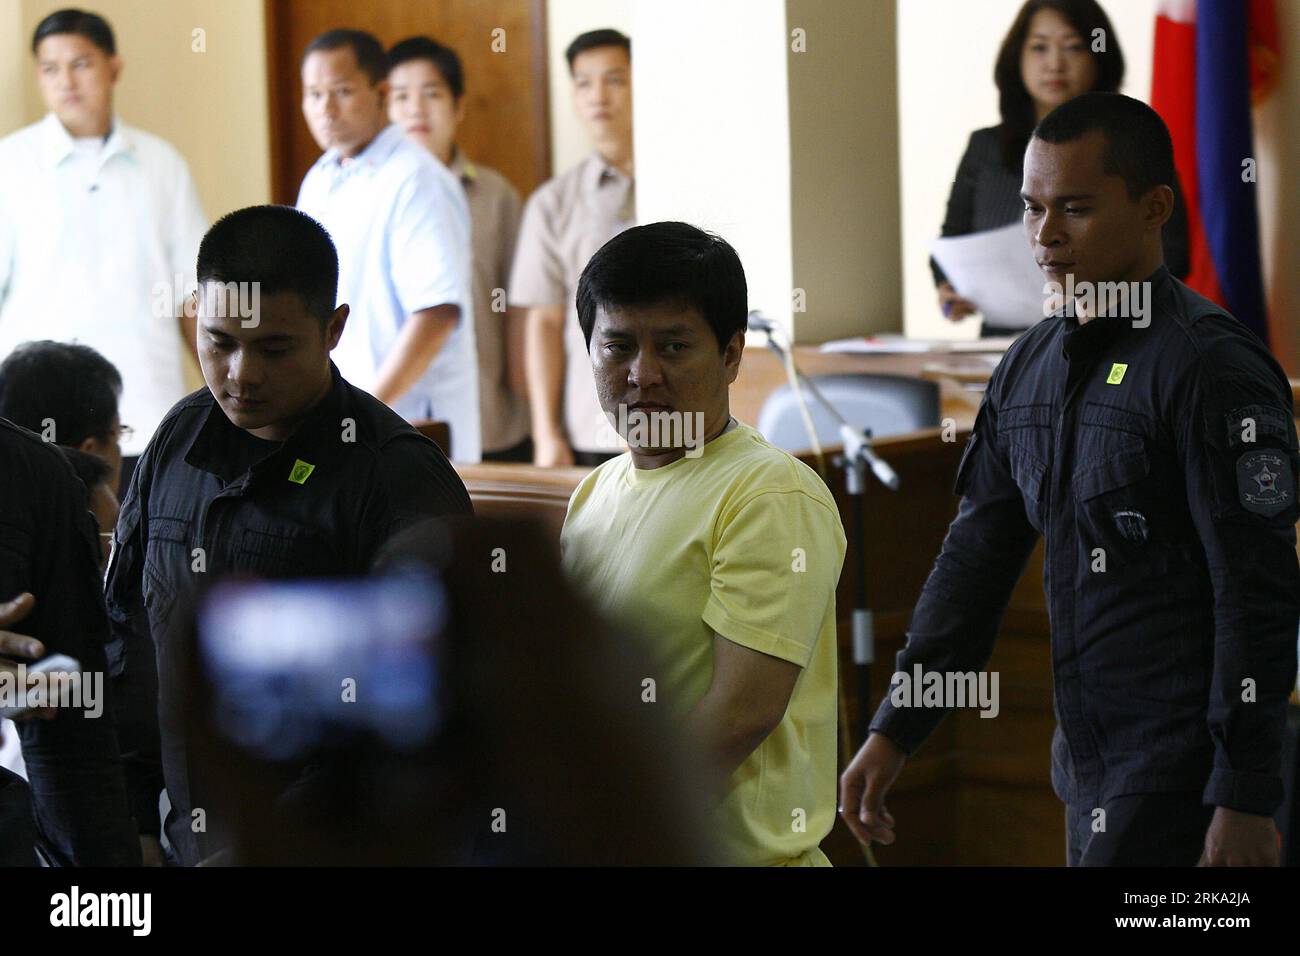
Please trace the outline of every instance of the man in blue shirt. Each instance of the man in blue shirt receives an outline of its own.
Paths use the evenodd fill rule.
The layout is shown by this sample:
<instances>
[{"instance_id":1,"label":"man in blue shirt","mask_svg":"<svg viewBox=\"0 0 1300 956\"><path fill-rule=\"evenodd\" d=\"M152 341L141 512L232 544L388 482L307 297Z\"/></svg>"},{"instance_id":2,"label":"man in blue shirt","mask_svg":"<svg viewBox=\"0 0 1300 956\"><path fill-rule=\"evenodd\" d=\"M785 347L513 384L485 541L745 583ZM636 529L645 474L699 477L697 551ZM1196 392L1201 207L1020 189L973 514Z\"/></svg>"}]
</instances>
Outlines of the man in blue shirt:
<instances>
[{"instance_id":1,"label":"man in blue shirt","mask_svg":"<svg viewBox=\"0 0 1300 956\"><path fill-rule=\"evenodd\" d=\"M338 249L340 264L339 301L351 304L353 317L333 356L344 378L374 395L409 420L439 420L450 424L452 460L476 463L481 452L476 349L472 317L470 219L465 193L454 176L424 150L406 140L399 128L388 124L385 110L387 61L377 38L360 31L335 29L309 43L302 64L304 117L324 153L304 178L296 206L326 226Z\"/></svg>"}]
</instances>

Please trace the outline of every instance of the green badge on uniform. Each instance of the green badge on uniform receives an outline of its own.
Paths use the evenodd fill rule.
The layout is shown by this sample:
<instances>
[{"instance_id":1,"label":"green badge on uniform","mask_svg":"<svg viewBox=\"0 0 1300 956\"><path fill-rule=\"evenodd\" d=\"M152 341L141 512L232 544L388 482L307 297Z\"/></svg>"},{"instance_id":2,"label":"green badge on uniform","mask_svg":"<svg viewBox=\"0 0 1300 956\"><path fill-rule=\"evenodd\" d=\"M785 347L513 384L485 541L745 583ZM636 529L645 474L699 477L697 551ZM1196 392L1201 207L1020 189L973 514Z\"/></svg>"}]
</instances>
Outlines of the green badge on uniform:
<instances>
[{"instance_id":1,"label":"green badge on uniform","mask_svg":"<svg viewBox=\"0 0 1300 956\"><path fill-rule=\"evenodd\" d=\"M1121 383L1127 369L1127 364L1119 363L1114 363L1106 380L1107 384L1116 385Z\"/></svg>"},{"instance_id":2,"label":"green badge on uniform","mask_svg":"<svg viewBox=\"0 0 1300 956\"><path fill-rule=\"evenodd\" d=\"M299 459L296 460L289 476L289 481L302 485L314 471L315 466Z\"/></svg>"}]
</instances>

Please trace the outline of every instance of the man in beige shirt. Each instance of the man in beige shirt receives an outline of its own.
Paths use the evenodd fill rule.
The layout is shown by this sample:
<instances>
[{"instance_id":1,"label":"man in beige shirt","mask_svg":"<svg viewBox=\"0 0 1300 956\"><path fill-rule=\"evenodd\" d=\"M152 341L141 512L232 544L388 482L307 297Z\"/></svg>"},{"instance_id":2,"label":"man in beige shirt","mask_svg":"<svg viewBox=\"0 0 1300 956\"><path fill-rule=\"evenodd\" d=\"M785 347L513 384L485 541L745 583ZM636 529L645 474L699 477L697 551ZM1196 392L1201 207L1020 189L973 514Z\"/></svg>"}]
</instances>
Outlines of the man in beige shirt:
<instances>
[{"instance_id":1,"label":"man in beige shirt","mask_svg":"<svg viewBox=\"0 0 1300 956\"><path fill-rule=\"evenodd\" d=\"M595 147L594 153L573 168L539 187L526 204L508 293L511 306L527 308L525 358L536 462L538 466L596 465L622 451L622 444L599 405L586 343L578 321L575 299L578 278L591 256L609 239L634 224L634 201L630 40L618 31L605 29L582 34L565 51L573 81L575 109Z\"/></svg>"},{"instance_id":2,"label":"man in beige shirt","mask_svg":"<svg viewBox=\"0 0 1300 956\"><path fill-rule=\"evenodd\" d=\"M405 39L388 50L388 118L412 141L426 149L447 166L465 188L472 225L472 278L483 460L530 462L533 458L524 370L524 311L507 308L505 290L519 227L521 203L518 193L504 176L492 169L472 162L456 144L456 134L465 114L463 66L456 51L423 36Z\"/></svg>"}]
</instances>

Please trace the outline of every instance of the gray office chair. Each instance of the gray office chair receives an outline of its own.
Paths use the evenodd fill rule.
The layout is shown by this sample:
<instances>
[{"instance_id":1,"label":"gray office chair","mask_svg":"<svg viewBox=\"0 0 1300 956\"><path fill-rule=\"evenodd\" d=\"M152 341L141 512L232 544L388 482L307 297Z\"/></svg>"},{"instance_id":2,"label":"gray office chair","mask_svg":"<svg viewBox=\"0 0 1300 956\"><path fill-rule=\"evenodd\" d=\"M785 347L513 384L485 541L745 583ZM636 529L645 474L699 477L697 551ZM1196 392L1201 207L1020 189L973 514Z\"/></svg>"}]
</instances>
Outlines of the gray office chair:
<instances>
[{"instance_id":1,"label":"gray office chair","mask_svg":"<svg viewBox=\"0 0 1300 956\"><path fill-rule=\"evenodd\" d=\"M939 389L936 383L920 379L895 376L845 374L811 377L819 391L852 424L871 433L874 439L940 425ZM811 444L793 391L787 383L770 395L760 412L757 429L771 444L788 451L801 451L810 448ZM801 387L802 394L822 446L840 445L839 424L823 409L806 387Z\"/></svg>"}]
</instances>

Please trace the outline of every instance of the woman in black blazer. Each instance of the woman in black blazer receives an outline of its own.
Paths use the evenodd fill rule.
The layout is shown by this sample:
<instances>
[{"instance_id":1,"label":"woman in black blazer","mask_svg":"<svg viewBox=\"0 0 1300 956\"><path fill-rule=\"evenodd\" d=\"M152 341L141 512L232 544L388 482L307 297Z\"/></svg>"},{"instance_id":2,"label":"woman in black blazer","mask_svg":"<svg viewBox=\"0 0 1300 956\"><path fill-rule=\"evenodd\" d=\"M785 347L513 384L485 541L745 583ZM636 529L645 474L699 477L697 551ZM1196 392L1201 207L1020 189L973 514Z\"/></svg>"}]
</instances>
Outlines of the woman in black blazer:
<instances>
[{"instance_id":1,"label":"woman in black blazer","mask_svg":"<svg viewBox=\"0 0 1300 956\"><path fill-rule=\"evenodd\" d=\"M976 130L971 136L951 190L941 235L954 236L1006 226L1023 218L1023 204L1019 195L1022 183L1023 155L1034 127L1050 110L1076 96L1089 91L1118 92L1124 73L1124 58L1108 17L1095 0L1027 0L1003 41L995 67L1002 122L997 126ZM1164 233L1165 262L1175 277L1185 277L1188 267L1186 214L1177 182L1173 184L1177 205ZM976 306L958 294L934 260L930 260L942 311L954 322L976 311ZM1016 335L1025 329L986 327L981 330L984 337Z\"/></svg>"}]
</instances>

